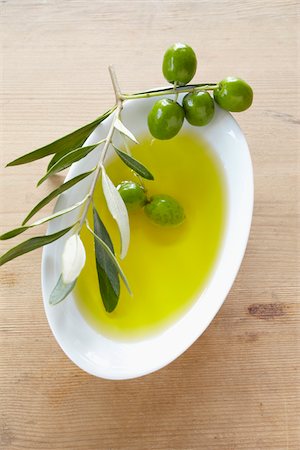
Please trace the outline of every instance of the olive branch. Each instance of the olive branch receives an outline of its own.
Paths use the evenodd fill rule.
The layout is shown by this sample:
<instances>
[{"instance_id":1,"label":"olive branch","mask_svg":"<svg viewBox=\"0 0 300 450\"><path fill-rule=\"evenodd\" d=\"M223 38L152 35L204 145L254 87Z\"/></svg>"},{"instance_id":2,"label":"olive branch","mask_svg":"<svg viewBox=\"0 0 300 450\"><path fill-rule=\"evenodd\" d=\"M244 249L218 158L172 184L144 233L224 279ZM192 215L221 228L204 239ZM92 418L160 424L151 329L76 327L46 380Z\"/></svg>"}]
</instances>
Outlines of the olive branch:
<instances>
[{"instance_id":1,"label":"olive branch","mask_svg":"<svg viewBox=\"0 0 300 450\"><path fill-rule=\"evenodd\" d=\"M96 265L101 296L106 310L110 312L116 308L120 294L120 277L131 294L128 281L116 257L112 241L93 203L97 182L101 175L103 193L110 213L118 226L121 239L120 259L124 258L128 251L130 239L130 230L127 208L119 191L106 173L105 162L109 148L112 147L118 157L134 172L143 188L143 179L154 180L153 175L143 164L131 156L126 139L137 144L137 139L121 120L121 113L125 101L137 99L174 95L174 100L163 99L156 102L148 116L148 129L154 137L160 139L169 139L176 135L182 126L185 117L191 125L200 126L206 125L212 119L214 112L214 103L207 91L213 91L215 100L223 109L236 112L243 111L251 106L253 95L251 87L240 78L228 77L219 83L188 84L196 72L197 61L194 51L186 44L176 43L166 51L163 62L163 71L165 78L174 86L130 94L125 94L121 92L114 69L110 66L109 71L115 95L115 105L96 119L71 133L45 146L24 155L7 164L7 166L22 165L52 155L45 174L38 182L37 187L51 176L69 167L74 163L84 158L92 152L101 149L98 162L93 169L78 175L60 185L31 209L20 226L1 235L0 240L11 239L27 230L67 214L80 208L77 220L70 226L55 233L31 238L12 248L0 257L0 266L19 256L38 248L52 243L70 232L70 236L66 240L62 256L62 271L49 299L50 304L56 304L62 301L72 290L85 263L86 253L79 235L84 225L94 238ZM33 216L51 201L87 177L92 177L89 191L81 201L34 222L29 223ZM85 145L87 138L103 121L112 115L112 120L106 138L92 145ZM184 217L183 210L174 199L164 195L164 199L177 208L177 222ZM125 151L116 146L113 139L115 133L122 135ZM88 223L87 216L91 206L93 210L93 227ZM182 106L177 103L179 93L187 93L182 102ZM149 203L145 207L145 211L148 216L150 210L146 210ZM172 120L168 122L170 115Z\"/></svg>"},{"instance_id":2,"label":"olive branch","mask_svg":"<svg viewBox=\"0 0 300 450\"><path fill-rule=\"evenodd\" d=\"M120 277L131 294L129 284L117 259L111 239L97 211L93 205L94 230L87 221L87 214L92 203L98 179L102 174L102 187L109 211L117 223L121 238L121 260L125 257L129 246L130 236L129 220L126 206L118 191L107 174L104 165L108 150L111 145L122 161L141 179L154 180L153 176L145 166L131 156L127 144L124 151L115 146L113 142L113 137L116 132L133 142L138 143L131 131L126 128L121 119L121 112L125 101L129 100L163 96L169 94L173 94L177 97L179 93L184 93L213 90L218 84L210 83L192 84L129 94L121 93L114 69L111 65L109 70L115 94L116 104L109 110L92 122L73 132L47 145L20 157L7 164L7 167L26 164L53 154L45 174L38 182L38 186L51 176L60 172L86 156L95 150L102 148L98 164L91 170L78 175L62 184L43 199L28 213L21 226L5 233L0 236L1 240L11 239L29 229L50 221L77 209L82 208L82 212L74 224L53 234L31 238L14 247L0 257L0 266L19 256L43 246L47 245L59 239L69 232L73 233L66 241L62 263L62 272L49 298L49 302L54 305L65 299L74 287L85 261L85 252L79 234L84 225L94 237L96 262L100 291L105 308L109 313L116 307L120 293L120 286L119 279ZM30 219L47 204L58 196L89 176L93 176L88 194L80 201L49 216L29 224ZM84 145L86 140L99 124L113 114L113 118L106 138L92 145Z\"/></svg>"}]
</instances>

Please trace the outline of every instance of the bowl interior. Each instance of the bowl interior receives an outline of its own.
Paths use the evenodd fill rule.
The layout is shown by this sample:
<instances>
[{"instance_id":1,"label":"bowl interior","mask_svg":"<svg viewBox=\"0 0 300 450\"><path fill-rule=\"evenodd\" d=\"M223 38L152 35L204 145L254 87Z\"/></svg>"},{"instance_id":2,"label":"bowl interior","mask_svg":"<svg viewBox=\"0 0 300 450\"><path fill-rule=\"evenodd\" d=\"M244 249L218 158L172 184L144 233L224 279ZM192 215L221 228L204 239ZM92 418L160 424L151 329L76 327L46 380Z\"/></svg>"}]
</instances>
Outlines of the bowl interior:
<instances>
[{"instance_id":1,"label":"bowl interior","mask_svg":"<svg viewBox=\"0 0 300 450\"><path fill-rule=\"evenodd\" d=\"M250 229L253 205L253 177L251 159L245 138L236 122L230 114L217 107L214 119L206 127L192 127L185 121L184 127L195 135L201 136L208 142L222 164L227 186L227 222L223 243L212 275L204 291L186 313L176 322L164 331L138 341L124 342L110 339L97 332L87 323L78 310L72 293L61 303L53 307L49 305L48 298L61 272L61 254L66 236L44 248L42 262L42 285L44 305L48 321L54 335L62 349L72 361L85 371L96 376L111 379L127 379L147 374L164 366L184 352L205 330L223 303L236 276L245 251ZM147 115L156 99L141 99L126 102L122 115L123 122L137 137L147 131ZM61 195L54 210L65 208L82 199L88 190L91 180L87 178ZM94 152L72 166L68 174L68 179L94 167L100 153ZM106 137L112 118L110 117L101 123L88 139L87 144L94 143ZM53 221L49 225L48 232L52 233L73 223L78 211Z\"/></svg>"}]
</instances>

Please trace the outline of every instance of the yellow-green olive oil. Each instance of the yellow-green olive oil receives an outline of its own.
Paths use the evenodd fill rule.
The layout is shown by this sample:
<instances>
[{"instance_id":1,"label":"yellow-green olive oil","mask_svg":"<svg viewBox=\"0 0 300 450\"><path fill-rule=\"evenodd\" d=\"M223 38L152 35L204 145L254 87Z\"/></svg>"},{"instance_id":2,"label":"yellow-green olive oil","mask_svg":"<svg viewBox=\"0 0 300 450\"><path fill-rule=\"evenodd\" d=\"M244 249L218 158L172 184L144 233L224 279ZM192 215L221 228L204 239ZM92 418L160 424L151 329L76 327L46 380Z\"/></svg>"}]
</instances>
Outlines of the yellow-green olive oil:
<instances>
[{"instance_id":1,"label":"yellow-green olive oil","mask_svg":"<svg viewBox=\"0 0 300 450\"><path fill-rule=\"evenodd\" d=\"M144 181L148 197L157 194L167 194L172 196L183 206L186 218L182 224L176 227L158 226L147 218L142 208L129 213L131 236L129 251L125 259L120 262L128 280L133 294L131 298L121 280L121 292L119 302L112 314L105 311L100 295L95 262L93 237L84 227L81 236L87 252L86 264L76 284L75 293L78 308L88 323L103 334L116 339L131 339L149 335L163 329L173 322L188 309L202 292L214 267L221 246L226 217L226 189L221 164L207 144L191 134L181 132L178 136L170 140L162 141L146 138L142 139L139 144L129 147L132 155L147 167L154 176L154 181ZM118 229L108 210L99 183L95 197L95 205L113 241L116 255L120 253L120 239ZM116 156L107 165L107 172L116 186L123 180L139 181L130 169ZM89 220L92 225L92 215L90 210Z\"/></svg>"}]
</instances>

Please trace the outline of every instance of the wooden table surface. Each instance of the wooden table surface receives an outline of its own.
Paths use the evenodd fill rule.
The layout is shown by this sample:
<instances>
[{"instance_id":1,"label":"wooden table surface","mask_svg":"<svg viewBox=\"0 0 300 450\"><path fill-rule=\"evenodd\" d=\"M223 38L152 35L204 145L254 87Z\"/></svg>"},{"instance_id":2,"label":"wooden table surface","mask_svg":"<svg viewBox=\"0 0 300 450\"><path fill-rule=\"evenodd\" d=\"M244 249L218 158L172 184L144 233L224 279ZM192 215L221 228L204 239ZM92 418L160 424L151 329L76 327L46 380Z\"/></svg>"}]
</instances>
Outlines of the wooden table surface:
<instances>
[{"instance_id":1,"label":"wooden table surface","mask_svg":"<svg viewBox=\"0 0 300 450\"><path fill-rule=\"evenodd\" d=\"M222 0L166 1L2 0L1 5L1 218L1 232L18 225L28 209L60 182L60 177L50 180L37 190L33 187L46 166L44 159L29 165L3 169L7 162L86 123L108 108L114 100L107 68L110 63L115 64L123 91L136 91L164 84L161 72L162 54L167 46L178 40L189 42L199 56L196 80L212 82L229 75L242 76L254 87L255 95L253 108L237 117L250 145L255 171L255 205L252 229L246 255L232 290L216 318L199 340L183 355L166 368L143 378L129 381L115 382L98 379L88 375L71 363L59 348L51 333L43 310L40 282L41 250L31 253L1 268L1 351L0 448L4 450L94 450L203 450L278 450L300 448L299 393L299 252L297 248L297 200L299 185L297 158L299 147L299 98L296 93L299 74L297 2L291 0L237 1ZM11 246L11 241L0 244L2 252Z\"/></svg>"}]
</instances>

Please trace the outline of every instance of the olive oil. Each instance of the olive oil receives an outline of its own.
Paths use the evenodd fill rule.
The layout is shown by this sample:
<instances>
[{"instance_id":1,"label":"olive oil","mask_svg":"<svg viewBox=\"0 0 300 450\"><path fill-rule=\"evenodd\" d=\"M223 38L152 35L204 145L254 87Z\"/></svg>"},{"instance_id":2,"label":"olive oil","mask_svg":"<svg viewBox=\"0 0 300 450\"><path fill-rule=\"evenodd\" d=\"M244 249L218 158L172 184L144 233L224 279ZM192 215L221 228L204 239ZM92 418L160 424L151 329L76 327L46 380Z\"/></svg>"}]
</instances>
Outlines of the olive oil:
<instances>
[{"instance_id":1,"label":"olive oil","mask_svg":"<svg viewBox=\"0 0 300 450\"><path fill-rule=\"evenodd\" d=\"M78 307L87 322L103 334L116 339L130 339L143 337L161 330L173 322L189 308L204 289L215 264L221 246L226 216L226 190L221 165L207 143L192 135L181 132L177 137L166 141L154 140L148 137L140 140L140 144L130 147L132 155L147 167L154 176L155 181L144 181L148 196L159 194L167 194L175 198L184 207L185 221L177 227L163 227L151 222L142 209L129 212L131 235L129 251L125 259L120 262L133 292L132 298L128 293L124 285L121 286L121 294L117 308L111 314L105 311L100 294L95 263L93 237L84 227L81 236L87 252L86 264L76 284L75 294ZM120 249L120 241L117 227L108 210L99 184L95 205L112 239L117 256ZM137 181L137 178L116 155L107 165L107 172L116 186L123 180ZM92 216L90 212L89 219L92 224Z\"/></svg>"}]
</instances>

